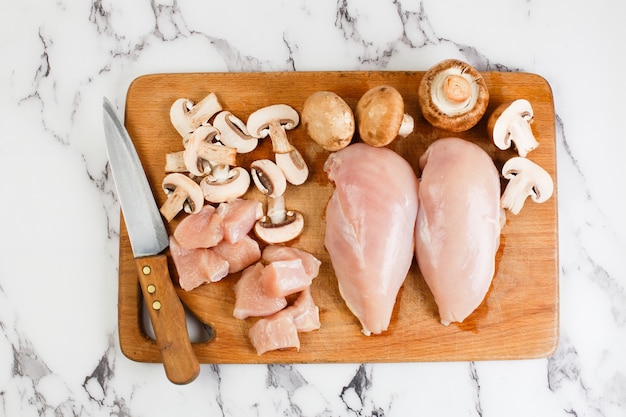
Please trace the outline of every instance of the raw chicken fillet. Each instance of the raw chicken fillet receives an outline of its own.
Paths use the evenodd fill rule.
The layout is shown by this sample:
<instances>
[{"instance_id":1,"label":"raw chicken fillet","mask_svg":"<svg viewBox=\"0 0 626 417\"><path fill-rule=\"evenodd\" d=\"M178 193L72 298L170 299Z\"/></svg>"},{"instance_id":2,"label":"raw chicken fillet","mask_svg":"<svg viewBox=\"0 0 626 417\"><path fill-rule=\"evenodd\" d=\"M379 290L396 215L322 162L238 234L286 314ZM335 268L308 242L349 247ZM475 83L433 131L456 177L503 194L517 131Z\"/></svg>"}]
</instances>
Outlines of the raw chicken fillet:
<instances>
[{"instance_id":1,"label":"raw chicken fillet","mask_svg":"<svg viewBox=\"0 0 626 417\"><path fill-rule=\"evenodd\" d=\"M333 268L338 281L339 290L347 306L360 322L364 335L378 334L388 329L398 292L410 268L414 251L414 232L418 206L418 180L411 166L398 154L387 148L377 148L361 143L356 143L330 155L325 164L325 170L336 187L326 208L326 226L324 243L329 253Z\"/></svg>"},{"instance_id":2,"label":"raw chicken fillet","mask_svg":"<svg viewBox=\"0 0 626 417\"><path fill-rule=\"evenodd\" d=\"M500 190L499 174L491 158L478 146L468 141L456 138L444 138L432 143L418 162L422 171L419 192L419 207L416 230L416 254L419 268L437 303L442 324L447 325L452 322L461 322L479 306L489 289L495 270L495 256L500 243L500 235L503 213L499 206Z\"/></svg>"}]
</instances>

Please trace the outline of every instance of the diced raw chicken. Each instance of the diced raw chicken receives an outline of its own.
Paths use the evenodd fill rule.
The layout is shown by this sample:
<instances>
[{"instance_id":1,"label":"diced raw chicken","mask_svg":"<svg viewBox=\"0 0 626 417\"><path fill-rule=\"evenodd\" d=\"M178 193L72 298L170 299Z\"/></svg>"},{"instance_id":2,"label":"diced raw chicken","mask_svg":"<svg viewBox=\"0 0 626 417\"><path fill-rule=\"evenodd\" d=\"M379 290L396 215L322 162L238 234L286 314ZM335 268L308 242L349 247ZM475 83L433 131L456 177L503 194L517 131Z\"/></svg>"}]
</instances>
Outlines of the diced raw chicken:
<instances>
[{"instance_id":1,"label":"diced raw chicken","mask_svg":"<svg viewBox=\"0 0 626 417\"><path fill-rule=\"evenodd\" d=\"M178 225L174 232L174 236L181 247L188 249L199 248L207 248L215 246L223 239L224 235L222 223L224 218L216 213L216 209L209 204L205 204L199 213L186 216Z\"/></svg>"},{"instance_id":2,"label":"diced raw chicken","mask_svg":"<svg viewBox=\"0 0 626 417\"><path fill-rule=\"evenodd\" d=\"M170 253L176 267L179 278L179 284L184 290L189 291L205 283L218 281L227 276L229 268L228 262L209 249L202 248L188 249L182 248L174 237L170 235Z\"/></svg>"},{"instance_id":3,"label":"diced raw chicken","mask_svg":"<svg viewBox=\"0 0 626 417\"><path fill-rule=\"evenodd\" d=\"M223 238L230 243L235 243L250 232L257 220L263 216L262 204L258 201L253 199L236 199L229 202L222 203L218 206L216 214L223 216Z\"/></svg>"},{"instance_id":4,"label":"diced raw chicken","mask_svg":"<svg viewBox=\"0 0 626 417\"><path fill-rule=\"evenodd\" d=\"M274 261L278 261L300 259L307 274L312 278L317 277L321 265L321 261L311 254L305 251L293 247L277 245L269 245L263 249L262 257L265 262L270 263Z\"/></svg>"},{"instance_id":5,"label":"diced raw chicken","mask_svg":"<svg viewBox=\"0 0 626 417\"><path fill-rule=\"evenodd\" d=\"M420 270L437 303L441 322L446 325L452 322L461 322L480 305L490 286L495 271L495 256L499 246L501 226L500 217L502 213L499 205L500 191L499 173L490 157L478 146L468 141L456 138L447 138L435 141L426 151L419 161L422 172L419 194L420 203L416 228L416 254Z\"/></svg>"},{"instance_id":6,"label":"diced raw chicken","mask_svg":"<svg viewBox=\"0 0 626 417\"><path fill-rule=\"evenodd\" d=\"M254 317L267 316L281 310L287 306L287 300L283 297L272 297L265 294L260 279L264 266L259 262L243 270L241 277L234 286L235 295L236 299L233 314L234 318L243 319L250 317Z\"/></svg>"},{"instance_id":7,"label":"diced raw chicken","mask_svg":"<svg viewBox=\"0 0 626 417\"><path fill-rule=\"evenodd\" d=\"M361 143L356 143L330 155L324 166L329 178L336 186L326 209L326 227L324 243L329 253L341 294L348 307L359 320L365 335L378 334L388 328L398 292L404 281L411 265L414 251L414 231L418 205L418 180L411 166L398 154L385 147L374 147Z\"/></svg>"},{"instance_id":8,"label":"diced raw chicken","mask_svg":"<svg viewBox=\"0 0 626 417\"><path fill-rule=\"evenodd\" d=\"M261 284L266 294L275 297L282 297L299 292L303 290L311 285L312 279L306 272L300 258L289 260L272 262L265 267L260 277Z\"/></svg>"},{"instance_id":9,"label":"diced raw chicken","mask_svg":"<svg viewBox=\"0 0 626 417\"><path fill-rule=\"evenodd\" d=\"M315 304L311 293L310 288L305 288L298 296L294 304L284 309L283 311L287 311L294 319L298 332L309 332L320 328L321 326L319 315L319 309Z\"/></svg>"},{"instance_id":10,"label":"diced raw chicken","mask_svg":"<svg viewBox=\"0 0 626 417\"><path fill-rule=\"evenodd\" d=\"M261 319L254 324L249 330L249 337L259 356L270 350L294 348L299 350L300 343L294 319L287 311L282 311L269 317Z\"/></svg>"},{"instance_id":11,"label":"diced raw chicken","mask_svg":"<svg viewBox=\"0 0 626 417\"><path fill-rule=\"evenodd\" d=\"M261 251L257 241L246 235L234 243L223 240L212 249L213 251L227 261L229 265L229 273L239 272L260 260L261 256Z\"/></svg>"}]
</instances>

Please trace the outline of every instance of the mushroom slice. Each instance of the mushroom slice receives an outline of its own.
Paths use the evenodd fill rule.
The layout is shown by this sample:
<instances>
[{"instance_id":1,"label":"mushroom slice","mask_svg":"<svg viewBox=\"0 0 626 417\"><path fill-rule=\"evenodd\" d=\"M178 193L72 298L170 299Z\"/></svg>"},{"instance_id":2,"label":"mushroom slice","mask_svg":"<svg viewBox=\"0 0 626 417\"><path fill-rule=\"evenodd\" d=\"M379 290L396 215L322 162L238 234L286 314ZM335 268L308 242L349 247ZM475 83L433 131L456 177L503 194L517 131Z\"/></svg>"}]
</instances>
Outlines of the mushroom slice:
<instances>
[{"instance_id":1,"label":"mushroom slice","mask_svg":"<svg viewBox=\"0 0 626 417\"><path fill-rule=\"evenodd\" d=\"M524 157L538 146L538 143L534 136L530 125L533 120L533 110L529 101L525 99L518 99L498 106L490 116L488 122L488 133L491 139L499 149L504 150L511 147L511 142L514 142L519 156Z\"/></svg>"},{"instance_id":2,"label":"mushroom slice","mask_svg":"<svg viewBox=\"0 0 626 417\"><path fill-rule=\"evenodd\" d=\"M272 161L268 159L262 159L253 162L251 165L251 175L254 183L260 192L272 198L276 198L283 195L286 189L286 179L281 169Z\"/></svg>"},{"instance_id":3,"label":"mushroom slice","mask_svg":"<svg viewBox=\"0 0 626 417\"><path fill-rule=\"evenodd\" d=\"M201 125L189 136L189 140L183 154L184 161L190 173L198 176L202 176L210 173L212 164L236 165L236 149L228 147L214 142L218 133L217 129L210 125Z\"/></svg>"},{"instance_id":4,"label":"mushroom slice","mask_svg":"<svg viewBox=\"0 0 626 417\"><path fill-rule=\"evenodd\" d=\"M306 181L309 172L308 167L302 156L298 150L292 146L287 137L286 130L290 130L296 127L299 123L299 116L295 109L288 105L284 104L278 104L265 107L255 111L249 117L247 121L247 127L250 134L255 137L262 138L269 136L272 141L273 150L276 155L276 162L283 172L288 182L295 185L299 185ZM279 157L280 153L285 155Z\"/></svg>"},{"instance_id":5,"label":"mushroom slice","mask_svg":"<svg viewBox=\"0 0 626 417\"><path fill-rule=\"evenodd\" d=\"M331 152L339 150L347 146L352 140L355 130L355 124L354 115L351 109L348 105L340 96L333 92L325 91L319 91L310 95L304 103L302 111L302 123L311 139L323 148Z\"/></svg>"},{"instance_id":6,"label":"mushroom slice","mask_svg":"<svg viewBox=\"0 0 626 417\"><path fill-rule=\"evenodd\" d=\"M183 174L179 173L172 173L166 175L162 183L162 187L167 196L166 202L161 206L160 211L169 223L182 209L188 214L194 214L199 212L203 206L204 198L200 186L190 178Z\"/></svg>"},{"instance_id":7,"label":"mushroom slice","mask_svg":"<svg viewBox=\"0 0 626 417\"><path fill-rule=\"evenodd\" d=\"M304 227L304 219L301 213L296 211L289 211L285 209L284 196L282 195L276 198L270 198L268 202L267 215L256 222L254 229L256 236L260 239L269 244L284 243L292 240L299 236L302 232Z\"/></svg>"},{"instance_id":8,"label":"mushroom slice","mask_svg":"<svg viewBox=\"0 0 626 417\"><path fill-rule=\"evenodd\" d=\"M552 178L544 169L535 163L528 159L523 157L513 157L506 162L502 169L502 174L509 181L501 198L501 207L510 210L515 216L519 213L523 206L525 201L528 196L537 203L542 203L548 200L552 196L554 187Z\"/></svg>"},{"instance_id":9,"label":"mushroom slice","mask_svg":"<svg viewBox=\"0 0 626 417\"><path fill-rule=\"evenodd\" d=\"M179 134L184 137L195 130L201 125L205 123L215 114L223 109L217 97L214 93L210 93L196 104L191 100L187 98L179 98L173 103L170 109L170 119L172 124Z\"/></svg>"},{"instance_id":10,"label":"mushroom slice","mask_svg":"<svg viewBox=\"0 0 626 417\"><path fill-rule=\"evenodd\" d=\"M212 203L217 203L228 202L240 197L246 193L250 184L250 177L248 173L244 168L240 167L231 168L227 165L220 164L213 167L212 172L201 180L199 185L203 193L204 199Z\"/></svg>"},{"instance_id":11,"label":"mushroom slice","mask_svg":"<svg viewBox=\"0 0 626 417\"><path fill-rule=\"evenodd\" d=\"M467 63L453 59L449 59L440 62L431 68L423 75L418 88L418 102L424 118L433 126L452 132L460 132L468 130L477 124L486 111L489 100L489 93L486 83L480 73Z\"/></svg>"},{"instance_id":12,"label":"mushroom slice","mask_svg":"<svg viewBox=\"0 0 626 417\"><path fill-rule=\"evenodd\" d=\"M165 155L166 162L165 163L165 169L164 169L166 173L181 172L188 172L188 169L184 161L184 156L183 158L184 151L177 151L175 152L170 152Z\"/></svg>"},{"instance_id":13,"label":"mushroom slice","mask_svg":"<svg viewBox=\"0 0 626 417\"><path fill-rule=\"evenodd\" d=\"M220 141L225 145L237 149L237 153L249 153L257 147L258 143L258 139L249 134L246 124L240 119L228 111L222 111L216 115L213 121L213 126L218 129Z\"/></svg>"},{"instance_id":14,"label":"mushroom slice","mask_svg":"<svg viewBox=\"0 0 626 417\"><path fill-rule=\"evenodd\" d=\"M365 93L359 100L356 107L356 122L361 140L366 143L372 146L379 147L385 146L390 143L398 136L406 137L413 131L414 125L414 121L412 117L404 112L404 101L400 93L392 86L385 85L372 88Z\"/></svg>"}]
</instances>

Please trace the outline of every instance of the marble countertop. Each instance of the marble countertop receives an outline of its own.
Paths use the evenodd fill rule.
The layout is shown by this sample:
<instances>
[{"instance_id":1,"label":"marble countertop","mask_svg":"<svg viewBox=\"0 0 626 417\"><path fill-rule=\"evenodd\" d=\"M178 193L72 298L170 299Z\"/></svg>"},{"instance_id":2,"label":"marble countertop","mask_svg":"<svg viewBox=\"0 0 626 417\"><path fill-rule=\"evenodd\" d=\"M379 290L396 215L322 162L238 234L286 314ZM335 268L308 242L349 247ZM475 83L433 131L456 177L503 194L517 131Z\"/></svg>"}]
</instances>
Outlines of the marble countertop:
<instances>
[{"instance_id":1,"label":"marble countertop","mask_svg":"<svg viewBox=\"0 0 626 417\"><path fill-rule=\"evenodd\" d=\"M622 259L626 250L626 204L623 167L626 143L619 127L625 112L624 51L626 3L616 0L539 2L519 0L473 2L433 1L253 1L146 0L133 2L114 0L44 2L27 0L0 5L0 171L4 178L0 217L3 221L0 263L0 416L157 416L161 415L288 416L624 416L626 412L626 268ZM143 74L165 72L356 70L424 70L444 58L461 58L482 71L522 71L540 74L549 81L555 98L559 207L560 297L560 333L557 351L549 358L513 361L315 365L202 365L201 374L191 385L177 386L168 382L160 365L131 362L120 351L117 326L117 280L119 237L119 207L103 141L101 101L106 94L122 112L130 81Z\"/></svg>"}]
</instances>

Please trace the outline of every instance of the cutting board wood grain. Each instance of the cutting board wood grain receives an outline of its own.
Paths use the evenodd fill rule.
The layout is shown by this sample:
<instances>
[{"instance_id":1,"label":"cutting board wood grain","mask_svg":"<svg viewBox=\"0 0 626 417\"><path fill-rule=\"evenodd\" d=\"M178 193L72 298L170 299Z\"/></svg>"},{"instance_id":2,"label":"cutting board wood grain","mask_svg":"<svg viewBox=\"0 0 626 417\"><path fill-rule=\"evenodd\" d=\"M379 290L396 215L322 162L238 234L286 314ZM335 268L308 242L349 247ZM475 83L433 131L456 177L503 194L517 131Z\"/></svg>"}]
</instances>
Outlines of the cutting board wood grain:
<instances>
[{"instance_id":1,"label":"cutting board wood grain","mask_svg":"<svg viewBox=\"0 0 626 417\"><path fill-rule=\"evenodd\" d=\"M193 346L201 363L306 363L438 361L512 359L546 357L554 351L558 336L558 280L557 191L544 205L527 202L519 216L508 214L496 260L496 274L486 298L477 310L461 324L440 325L434 300L414 262L399 293L388 331L380 335L367 337L360 332L360 325L341 299L329 257L323 245L325 206L333 190L322 168L329 153L310 140L301 125L288 133L291 142L301 151L310 168L310 179L300 187L289 185L285 195L287 207L303 212L306 224L304 234L289 245L311 252L323 262L320 273L312 285L312 294L320 309L321 329L300 335L301 351L277 351L258 356L246 336L255 319L240 320L233 318L234 293L232 288L240 274L234 274L217 283L207 284L188 292L177 287L178 294L187 308L202 321L214 327L214 337L210 342ZM304 101L313 92L324 90L336 92L354 109L359 98L371 87L386 84L397 88L405 100L405 111L415 118L416 128L409 137L396 140L389 146L408 160L418 174L417 159L435 139L450 136L458 136L478 144L492 157L498 169L515 154L514 150L499 151L486 137L486 118L499 104L519 98L529 99L535 112L532 129L541 145L527 157L545 168L556 182L554 103L549 83L536 74L488 72L483 74L490 91L490 101L486 116L472 130L454 135L431 127L420 114L417 103L417 88L423 72L377 72L313 72L157 74L138 77L128 88L125 113L125 124L136 146L158 204L166 201L160 185L164 175L165 153L183 150L181 138L169 122L169 108L176 99L185 97L197 102L211 91L217 95L223 107L244 120L256 109L272 104L285 103L301 112ZM122 352L130 359L145 362L160 362L160 355L156 343L147 336L142 326L141 296L131 249L122 216L120 233L119 302L119 335ZM238 156L238 164L247 168L254 159L272 157L271 144L268 138L251 154ZM267 202L254 188L246 196ZM168 226L171 234L184 214L180 214ZM170 259L173 277L177 274Z\"/></svg>"}]
</instances>

